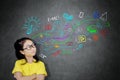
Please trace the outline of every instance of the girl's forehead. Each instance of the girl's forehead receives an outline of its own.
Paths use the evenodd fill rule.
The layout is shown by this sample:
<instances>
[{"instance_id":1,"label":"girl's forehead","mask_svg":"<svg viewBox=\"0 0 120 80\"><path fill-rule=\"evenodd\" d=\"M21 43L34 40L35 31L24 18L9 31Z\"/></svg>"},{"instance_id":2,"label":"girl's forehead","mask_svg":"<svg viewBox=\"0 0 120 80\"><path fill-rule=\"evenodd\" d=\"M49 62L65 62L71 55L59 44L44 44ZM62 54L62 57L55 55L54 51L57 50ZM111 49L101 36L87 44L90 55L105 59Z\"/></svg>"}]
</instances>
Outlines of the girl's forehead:
<instances>
[{"instance_id":1,"label":"girl's forehead","mask_svg":"<svg viewBox=\"0 0 120 80\"><path fill-rule=\"evenodd\" d=\"M24 44L24 46L27 45L31 45L33 42L30 40L26 40Z\"/></svg>"}]
</instances>

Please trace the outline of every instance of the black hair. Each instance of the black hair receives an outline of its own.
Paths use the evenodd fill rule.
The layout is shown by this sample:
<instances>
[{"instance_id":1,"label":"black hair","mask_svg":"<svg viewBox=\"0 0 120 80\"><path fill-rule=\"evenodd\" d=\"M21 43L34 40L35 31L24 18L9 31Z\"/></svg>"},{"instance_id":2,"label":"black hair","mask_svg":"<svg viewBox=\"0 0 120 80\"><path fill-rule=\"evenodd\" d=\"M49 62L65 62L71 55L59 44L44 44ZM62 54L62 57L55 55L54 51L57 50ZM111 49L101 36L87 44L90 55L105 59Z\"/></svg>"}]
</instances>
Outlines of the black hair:
<instances>
[{"instance_id":1,"label":"black hair","mask_svg":"<svg viewBox=\"0 0 120 80\"><path fill-rule=\"evenodd\" d=\"M23 46L26 40L31 40L34 44L36 44L34 40L32 40L31 38L28 38L28 37L24 37L17 40L16 40L16 42L14 43L15 52L16 56L19 61L20 59L25 59L26 60L25 56L23 54L20 53L20 50L25 50L23 49ZM35 56L32 57L36 60L37 63L39 60L38 56L37 56L37 51L36 53ZM35 45L36 46L36 45Z\"/></svg>"}]
</instances>

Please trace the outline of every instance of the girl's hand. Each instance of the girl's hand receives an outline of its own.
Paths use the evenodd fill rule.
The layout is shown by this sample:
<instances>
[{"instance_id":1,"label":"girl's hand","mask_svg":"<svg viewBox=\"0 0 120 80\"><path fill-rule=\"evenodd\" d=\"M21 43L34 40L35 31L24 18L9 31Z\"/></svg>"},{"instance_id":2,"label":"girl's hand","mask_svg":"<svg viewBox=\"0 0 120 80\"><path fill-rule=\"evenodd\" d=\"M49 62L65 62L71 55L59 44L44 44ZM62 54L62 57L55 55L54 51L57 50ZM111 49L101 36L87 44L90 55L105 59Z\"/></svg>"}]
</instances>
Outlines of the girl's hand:
<instances>
[{"instance_id":1,"label":"girl's hand","mask_svg":"<svg viewBox=\"0 0 120 80\"><path fill-rule=\"evenodd\" d=\"M34 78L31 80L36 80L37 76L38 75L34 74L30 77Z\"/></svg>"}]
</instances>

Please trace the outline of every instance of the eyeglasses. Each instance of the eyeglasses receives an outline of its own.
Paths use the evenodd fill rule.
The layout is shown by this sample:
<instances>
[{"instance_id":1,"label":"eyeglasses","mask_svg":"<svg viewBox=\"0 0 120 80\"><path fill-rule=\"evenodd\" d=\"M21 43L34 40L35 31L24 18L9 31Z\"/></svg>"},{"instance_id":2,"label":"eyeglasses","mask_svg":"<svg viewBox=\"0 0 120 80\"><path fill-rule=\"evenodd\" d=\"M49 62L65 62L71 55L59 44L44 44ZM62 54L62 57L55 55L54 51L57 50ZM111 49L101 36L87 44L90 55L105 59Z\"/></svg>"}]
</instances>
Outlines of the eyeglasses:
<instances>
[{"instance_id":1,"label":"eyeglasses","mask_svg":"<svg viewBox=\"0 0 120 80\"><path fill-rule=\"evenodd\" d=\"M32 45L28 45L28 47L22 49L25 50L29 50L33 48L35 48L35 44L30 44Z\"/></svg>"}]
</instances>

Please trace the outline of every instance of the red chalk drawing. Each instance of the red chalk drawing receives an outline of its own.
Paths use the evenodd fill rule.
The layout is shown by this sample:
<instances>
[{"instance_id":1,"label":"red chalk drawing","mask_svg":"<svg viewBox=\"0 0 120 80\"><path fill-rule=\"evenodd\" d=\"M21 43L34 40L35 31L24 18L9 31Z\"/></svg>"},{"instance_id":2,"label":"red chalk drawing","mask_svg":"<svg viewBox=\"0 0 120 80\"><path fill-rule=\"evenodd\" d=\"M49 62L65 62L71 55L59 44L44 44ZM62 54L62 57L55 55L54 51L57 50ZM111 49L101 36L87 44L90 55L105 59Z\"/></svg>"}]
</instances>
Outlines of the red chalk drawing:
<instances>
[{"instance_id":1,"label":"red chalk drawing","mask_svg":"<svg viewBox=\"0 0 120 80\"><path fill-rule=\"evenodd\" d=\"M52 54L52 56L56 56L60 54L61 52L61 50L58 50Z\"/></svg>"},{"instance_id":2,"label":"red chalk drawing","mask_svg":"<svg viewBox=\"0 0 120 80\"><path fill-rule=\"evenodd\" d=\"M101 34L104 38L108 32L108 30L104 29L100 31Z\"/></svg>"},{"instance_id":3,"label":"red chalk drawing","mask_svg":"<svg viewBox=\"0 0 120 80\"><path fill-rule=\"evenodd\" d=\"M73 42L67 42L66 45L68 46L72 46L73 44Z\"/></svg>"},{"instance_id":4,"label":"red chalk drawing","mask_svg":"<svg viewBox=\"0 0 120 80\"><path fill-rule=\"evenodd\" d=\"M49 24L45 26L45 30L51 30L52 28L50 24Z\"/></svg>"},{"instance_id":5,"label":"red chalk drawing","mask_svg":"<svg viewBox=\"0 0 120 80\"><path fill-rule=\"evenodd\" d=\"M93 35L92 37L94 41L98 41L99 38L98 35L94 34L96 35Z\"/></svg>"}]
</instances>

